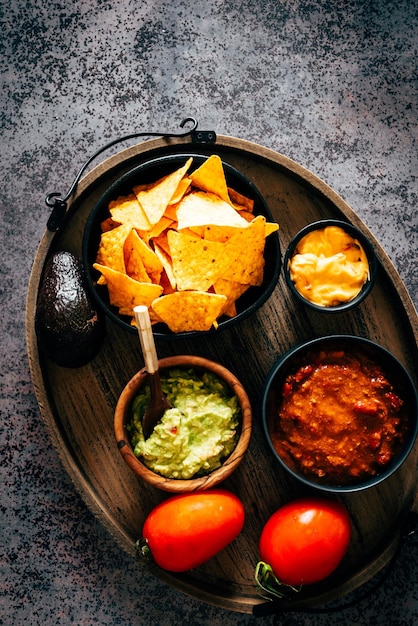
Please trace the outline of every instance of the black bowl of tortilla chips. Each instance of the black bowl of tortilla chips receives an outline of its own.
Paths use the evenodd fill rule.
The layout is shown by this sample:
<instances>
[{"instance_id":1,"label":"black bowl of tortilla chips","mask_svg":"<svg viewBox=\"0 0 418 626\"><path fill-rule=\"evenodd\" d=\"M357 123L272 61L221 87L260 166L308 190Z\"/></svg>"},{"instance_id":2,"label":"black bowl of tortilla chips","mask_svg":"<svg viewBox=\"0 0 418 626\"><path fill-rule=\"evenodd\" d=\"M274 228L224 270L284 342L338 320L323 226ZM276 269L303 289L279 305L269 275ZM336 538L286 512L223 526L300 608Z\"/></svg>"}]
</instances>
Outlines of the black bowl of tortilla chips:
<instances>
[{"instance_id":1,"label":"black bowl of tortilla chips","mask_svg":"<svg viewBox=\"0 0 418 626\"><path fill-rule=\"evenodd\" d=\"M196 333L216 332L236 324L254 312L268 299L275 287L281 270L281 253L276 224L262 195L247 177L216 155L173 154L146 161L124 174L111 185L91 211L84 230L82 256L88 284L93 298L110 320L132 333L137 333L132 308L139 304L148 306L155 336L161 338L188 337Z\"/></svg>"}]
</instances>

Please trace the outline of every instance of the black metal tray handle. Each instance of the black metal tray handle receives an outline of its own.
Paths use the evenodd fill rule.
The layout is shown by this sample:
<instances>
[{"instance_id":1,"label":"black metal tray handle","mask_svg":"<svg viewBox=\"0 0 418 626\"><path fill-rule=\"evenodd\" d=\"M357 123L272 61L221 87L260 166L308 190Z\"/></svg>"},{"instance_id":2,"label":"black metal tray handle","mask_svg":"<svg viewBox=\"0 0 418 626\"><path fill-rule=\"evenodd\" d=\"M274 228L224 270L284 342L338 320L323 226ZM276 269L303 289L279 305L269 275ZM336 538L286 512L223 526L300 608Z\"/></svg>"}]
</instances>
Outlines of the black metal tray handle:
<instances>
[{"instance_id":1,"label":"black metal tray handle","mask_svg":"<svg viewBox=\"0 0 418 626\"><path fill-rule=\"evenodd\" d=\"M60 228L67 209L67 203L69 199L74 192L82 175L91 162L108 149L121 142L136 138L145 137L178 138L190 136L193 143L204 144L212 144L216 142L216 133L213 131L198 131L198 122L192 117L188 117L181 120L180 127L183 128L187 125L189 126L185 131L176 133L146 132L138 132L129 134L115 139L105 145L96 151L91 157L87 159L78 172L73 182L68 191L64 196L59 192L53 192L48 194L45 199L46 204L52 211L47 223L48 231L55 232Z\"/></svg>"}]
</instances>

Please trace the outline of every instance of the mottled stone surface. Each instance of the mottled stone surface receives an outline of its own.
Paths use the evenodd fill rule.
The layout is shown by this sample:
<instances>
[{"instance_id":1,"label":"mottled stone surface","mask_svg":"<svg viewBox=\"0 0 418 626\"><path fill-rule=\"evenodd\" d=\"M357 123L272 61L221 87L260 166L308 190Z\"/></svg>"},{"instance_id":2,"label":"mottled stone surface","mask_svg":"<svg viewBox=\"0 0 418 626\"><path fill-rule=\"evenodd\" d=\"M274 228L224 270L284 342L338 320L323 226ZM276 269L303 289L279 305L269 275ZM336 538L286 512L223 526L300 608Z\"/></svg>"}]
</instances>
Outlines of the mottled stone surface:
<instances>
[{"instance_id":1,"label":"mottled stone surface","mask_svg":"<svg viewBox=\"0 0 418 626\"><path fill-rule=\"evenodd\" d=\"M1 298L2 312L1 393L0 623L10 626L52 624L147 626L204 625L240 626L258 623L252 616L231 613L187 598L142 572L119 548L82 501L60 464L56 450L52 447L37 406L26 357L24 317L27 284L32 262L49 214L43 200L49 191L66 191L80 165L101 145L120 135L143 130L175 130L183 116L196 116L202 128L250 140L274 149L294 159L323 179L351 205L383 245L400 273L416 306L418 302L417 252L418 90L418 4L416 0L317 0L141 0L76 0L72 1L12 0L2 3L1 112ZM288 614L280 620L282 625L358 625L381 624L411 626L418 623L418 546L404 548L392 574L377 593L356 607L331 615Z\"/></svg>"}]
</instances>

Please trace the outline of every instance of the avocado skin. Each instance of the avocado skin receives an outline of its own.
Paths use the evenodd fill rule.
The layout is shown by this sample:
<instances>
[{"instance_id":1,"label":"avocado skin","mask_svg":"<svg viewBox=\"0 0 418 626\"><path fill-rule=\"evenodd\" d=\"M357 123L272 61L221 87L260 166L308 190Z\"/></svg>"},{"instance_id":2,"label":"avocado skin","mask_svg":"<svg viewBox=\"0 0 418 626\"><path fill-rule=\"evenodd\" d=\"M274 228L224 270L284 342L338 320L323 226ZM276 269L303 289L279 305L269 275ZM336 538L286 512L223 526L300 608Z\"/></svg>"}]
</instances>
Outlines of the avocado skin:
<instances>
[{"instance_id":1,"label":"avocado skin","mask_svg":"<svg viewBox=\"0 0 418 626\"><path fill-rule=\"evenodd\" d=\"M95 357L103 345L106 327L103 315L95 310L89 298L82 261L70 252L58 250L47 261L38 294L35 321L35 328L39 344L45 353L54 363L67 368L76 368L85 365Z\"/></svg>"}]
</instances>

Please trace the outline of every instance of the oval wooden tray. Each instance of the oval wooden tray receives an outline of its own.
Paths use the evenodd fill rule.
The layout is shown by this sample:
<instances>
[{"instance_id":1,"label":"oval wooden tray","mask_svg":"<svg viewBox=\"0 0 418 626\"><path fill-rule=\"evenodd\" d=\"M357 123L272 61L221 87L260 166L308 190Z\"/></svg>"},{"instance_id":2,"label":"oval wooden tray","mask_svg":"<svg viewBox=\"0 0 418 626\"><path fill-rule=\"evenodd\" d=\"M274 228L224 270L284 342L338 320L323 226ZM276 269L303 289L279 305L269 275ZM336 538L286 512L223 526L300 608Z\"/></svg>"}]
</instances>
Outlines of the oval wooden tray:
<instances>
[{"instance_id":1,"label":"oval wooden tray","mask_svg":"<svg viewBox=\"0 0 418 626\"><path fill-rule=\"evenodd\" d=\"M368 337L392 351L407 367L416 382L418 375L418 321L417 314L402 281L380 245L348 205L322 181L289 158L253 143L220 135L215 144L194 146L199 153L217 154L247 175L261 191L280 226L279 236L283 252L296 231L309 222L328 217L346 219L362 230L371 240L379 261L377 282L369 298L354 311L330 317L301 308L292 300L282 275L273 294L260 311L237 327L194 340L159 341L157 347L160 357L183 353L196 354L218 361L234 372L247 388L253 408L254 428L248 454L234 475L222 484L243 499L246 511L246 522L243 532L231 545L206 564L186 574L176 575L150 568L151 572L176 589L201 600L228 609L247 613L264 600L257 594L254 582L254 569L258 559L257 545L261 530L268 517L282 504L304 493L302 488L285 475L269 453L260 425L261 394L266 375L280 354L302 340L331 333L355 334ZM80 256L83 227L90 211L97 200L117 176L143 161L160 155L191 150L190 139L158 139L144 142L115 154L92 170L82 179L69 206L63 228L56 235L46 232L39 246L29 284L27 303L27 344L32 377L41 412L64 466L87 505L129 554L135 555L134 543L140 535L143 522L150 509L169 495L140 482L124 463L117 449L113 433L113 412L121 389L143 363L139 343L134 337L108 322L106 343L97 358L85 367L74 370L63 369L48 361L39 353L34 328L34 317L40 276L49 250L59 248L68 249ZM353 538L347 555L340 569L323 584L304 588L293 606L316 606L340 597L366 582L384 567L396 549L400 524L416 500L418 449L416 445L407 461L388 481L377 487L342 497L353 520Z\"/></svg>"}]
</instances>

